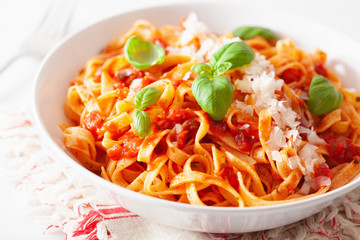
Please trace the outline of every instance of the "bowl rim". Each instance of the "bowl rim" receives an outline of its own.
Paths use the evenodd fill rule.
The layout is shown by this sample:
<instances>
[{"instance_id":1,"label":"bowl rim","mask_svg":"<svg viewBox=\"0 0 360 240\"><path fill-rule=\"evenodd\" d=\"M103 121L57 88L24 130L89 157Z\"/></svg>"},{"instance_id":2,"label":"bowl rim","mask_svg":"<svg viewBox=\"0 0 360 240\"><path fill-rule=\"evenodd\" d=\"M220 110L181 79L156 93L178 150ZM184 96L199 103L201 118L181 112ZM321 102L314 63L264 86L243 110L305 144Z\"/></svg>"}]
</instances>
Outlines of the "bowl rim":
<instances>
[{"instance_id":1,"label":"bowl rim","mask_svg":"<svg viewBox=\"0 0 360 240\"><path fill-rule=\"evenodd\" d=\"M360 186L360 177L356 178L349 183L339 188L326 193L293 202L270 205L263 206L237 207L221 207L193 205L184 203L175 202L154 197L127 189L108 181L84 167L58 146L44 126L43 120L40 116L39 107L39 101L38 97L39 87L44 80L41 81L41 76L43 71L46 66L48 61L58 49L71 39L88 31L92 28L128 14L135 14L144 10L151 11L158 9L173 7L183 7L188 6L190 10L194 5L201 5L204 3L198 2L194 3L188 2L178 2L174 3L165 3L152 6L144 6L128 11L113 14L83 27L59 41L45 57L42 61L36 73L34 83L32 89L32 113L36 127L44 143L48 144L51 149L45 149L50 153L56 153L54 160L59 162L64 161L74 167L78 170L85 174L87 179L91 179L101 185L122 196L126 195L126 198L137 199L144 201L148 204L152 204L179 210L185 210L199 213L204 212L216 214L236 215L240 213L262 213L275 211L279 209L294 208L304 208L310 205L319 204L328 201L332 201L337 198L341 197ZM335 29L317 21L307 19L295 13L290 15L294 18L300 18L306 22L314 24L330 31L334 32L359 46L360 43L349 36ZM216 7L220 3L213 1L205 4L211 7ZM240 2L234 2L226 0L220 4L239 4ZM246 4L254 5L252 2Z\"/></svg>"}]
</instances>

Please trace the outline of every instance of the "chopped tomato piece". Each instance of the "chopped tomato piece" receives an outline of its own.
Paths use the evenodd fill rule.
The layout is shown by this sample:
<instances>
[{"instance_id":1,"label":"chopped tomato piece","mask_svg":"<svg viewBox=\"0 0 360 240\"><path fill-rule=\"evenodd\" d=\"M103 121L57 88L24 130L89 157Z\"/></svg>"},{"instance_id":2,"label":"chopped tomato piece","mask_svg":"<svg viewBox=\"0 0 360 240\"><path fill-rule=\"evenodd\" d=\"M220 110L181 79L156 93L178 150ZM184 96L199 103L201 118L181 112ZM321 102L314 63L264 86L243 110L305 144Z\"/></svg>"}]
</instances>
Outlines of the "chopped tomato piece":
<instances>
[{"instance_id":1,"label":"chopped tomato piece","mask_svg":"<svg viewBox=\"0 0 360 240\"><path fill-rule=\"evenodd\" d=\"M314 168L314 176L315 178L320 176L324 176L329 178L332 179L333 175L330 169L325 165L321 165L323 164L319 165L315 165Z\"/></svg>"},{"instance_id":2,"label":"chopped tomato piece","mask_svg":"<svg viewBox=\"0 0 360 240\"><path fill-rule=\"evenodd\" d=\"M176 139L178 146L178 148L182 149L184 146L188 137L189 136L187 136L189 132L186 130L183 131L176 135Z\"/></svg>"},{"instance_id":3,"label":"chopped tomato piece","mask_svg":"<svg viewBox=\"0 0 360 240\"><path fill-rule=\"evenodd\" d=\"M97 134L102 126L104 120L100 113L96 111L93 111L85 115L84 119L81 126L91 132L96 139L97 135Z\"/></svg>"},{"instance_id":4,"label":"chopped tomato piece","mask_svg":"<svg viewBox=\"0 0 360 240\"><path fill-rule=\"evenodd\" d=\"M323 62L319 63L315 63L315 69L316 73L321 75L325 77L328 77L327 69L325 67Z\"/></svg>"},{"instance_id":5,"label":"chopped tomato piece","mask_svg":"<svg viewBox=\"0 0 360 240\"><path fill-rule=\"evenodd\" d=\"M168 112L168 114L166 118L171 121L178 122L182 120L185 120L196 116L191 109L187 109L176 107L171 107Z\"/></svg>"},{"instance_id":6,"label":"chopped tomato piece","mask_svg":"<svg viewBox=\"0 0 360 240\"><path fill-rule=\"evenodd\" d=\"M225 120L219 121L210 120L210 131L216 136L220 136L226 134L231 134L234 138L239 147L239 150L247 152L251 150L253 144L259 141L258 129L256 125L255 124L243 123L237 123L234 129L230 129L227 124Z\"/></svg>"},{"instance_id":7,"label":"chopped tomato piece","mask_svg":"<svg viewBox=\"0 0 360 240\"><path fill-rule=\"evenodd\" d=\"M243 151L250 151L252 147L253 144L259 141L258 129L254 126L247 123L242 123L237 126L238 130L238 133L233 133L234 136L236 141L239 146L239 149Z\"/></svg>"},{"instance_id":8,"label":"chopped tomato piece","mask_svg":"<svg viewBox=\"0 0 360 240\"><path fill-rule=\"evenodd\" d=\"M227 180L232 187L237 190L239 187L239 183L237 175L235 171L234 172L234 168L227 165L221 170L220 175L224 180L228 179Z\"/></svg>"},{"instance_id":9,"label":"chopped tomato piece","mask_svg":"<svg viewBox=\"0 0 360 240\"><path fill-rule=\"evenodd\" d=\"M351 139L348 138L343 136L334 135L331 135L323 137L324 139L327 143L327 147L330 157L334 159L336 162L340 163L351 162L354 158L355 156L360 155L360 151L359 147L355 146Z\"/></svg>"},{"instance_id":10,"label":"chopped tomato piece","mask_svg":"<svg viewBox=\"0 0 360 240\"><path fill-rule=\"evenodd\" d=\"M117 145L115 145L107 150L108 157L114 160L119 160L122 158L131 158L136 157L138 153L143 140L139 138L140 137L132 132L126 132L125 134L121 136L118 140L121 144Z\"/></svg>"},{"instance_id":11,"label":"chopped tomato piece","mask_svg":"<svg viewBox=\"0 0 360 240\"><path fill-rule=\"evenodd\" d=\"M182 79L174 79L172 82L173 86L176 88L181 84L186 81Z\"/></svg>"},{"instance_id":12,"label":"chopped tomato piece","mask_svg":"<svg viewBox=\"0 0 360 240\"><path fill-rule=\"evenodd\" d=\"M227 133L231 132L227 125L225 120L217 121L215 121L210 118L210 131L214 133L214 135L219 135Z\"/></svg>"},{"instance_id":13,"label":"chopped tomato piece","mask_svg":"<svg viewBox=\"0 0 360 240\"><path fill-rule=\"evenodd\" d=\"M115 82L116 81L121 82L125 84L128 87L134 79L141 78L142 78L145 76L145 72L140 70L134 69L122 69L124 70L116 71L114 75Z\"/></svg>"}]
</instances>

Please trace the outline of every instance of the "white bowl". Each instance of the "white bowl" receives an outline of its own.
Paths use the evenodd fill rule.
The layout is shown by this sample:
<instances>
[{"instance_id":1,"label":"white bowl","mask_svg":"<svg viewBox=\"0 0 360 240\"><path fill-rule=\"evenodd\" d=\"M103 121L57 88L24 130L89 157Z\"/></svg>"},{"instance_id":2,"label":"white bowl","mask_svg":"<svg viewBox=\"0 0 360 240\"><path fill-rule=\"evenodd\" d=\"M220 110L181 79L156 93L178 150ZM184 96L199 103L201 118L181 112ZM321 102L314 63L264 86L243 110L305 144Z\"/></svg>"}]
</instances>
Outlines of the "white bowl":
<instances>
[{"instance_id":1,"label":"white bowl","mask_svg":"<svg viewBox=\"0 0 360 240\"><path fill-rule=\"evenodd\" d=\"M180 228L197 231L230 233L239 232L249 232L273 228L297 221L314 214L329 205L337 198L344 195L359 186L360 178L334 191L313 198L286 204L261 207L235 208L193 206L155 198L131 191L111 183L94 174L83 167L77 161L64 147L62 133L59 124L67 121L64 112L64 100L69 84L84 65L87 59L99 53L112 39L128 30L136 19L146 19L158 26L166 24L177 24L180 18L194 11L198 16L199 20L208 25L213 32L222 33L228 32L241 25L258 25L268 27L283 36L291 38L297 46L311 53L318 47L328 53L328 67L341 70L338 74L346 86L360 89L360 81L354 81L360 78L360 56L360 45L348 37L325 26L297 17L291 16L283 12L279 13L272 9L263 10L250 3L241 2L239 3L183 4L162 6L138 10L110 17L80 31L59 44L45 59L36 77L36 82L34 94L34 112L39 131L44 140L48 143L55 159L71 165L77 172L79 178L84 178L95 186L106 190L110 197L132 212L156 222Z\"/></svg>"}]
</instances>

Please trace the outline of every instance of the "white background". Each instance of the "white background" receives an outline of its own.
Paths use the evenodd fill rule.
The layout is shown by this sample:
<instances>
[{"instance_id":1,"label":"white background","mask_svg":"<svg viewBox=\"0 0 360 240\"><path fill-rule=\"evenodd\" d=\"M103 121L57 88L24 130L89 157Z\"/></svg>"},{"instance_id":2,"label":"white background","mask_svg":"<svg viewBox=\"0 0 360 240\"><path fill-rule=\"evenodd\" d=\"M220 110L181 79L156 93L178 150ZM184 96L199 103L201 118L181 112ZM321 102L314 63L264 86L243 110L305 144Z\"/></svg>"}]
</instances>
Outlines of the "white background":
<instances>
[{"instance_id":1,"label":"white background","mask_svg":"<svg viewBox=\"0 0 360 240\"><path fill-rule=\"evenodd\" d=\"M304 0L300 1L278 0L269 1L263 0L250 1L259 4L259 8L273 5L281 11L293 13L327 25L350 36L360 43L360 1L354 0ZM0 0L0 63L6 60L38 25L50 2L49 0ZM0 240L23 239L65 239L59 234L43 236L42 230L36 221L38 217L28 215L28 210L20 202L13 190L12 184L0 175ZM8 68L4 73L0 74L0 105L15 104L31 105L31 88L34 76L41 59L27 56L20 59ZM169 4L171 0L154 0L150 1L140 0L104 0L100 1L90 0L63 0L76 2L76 9L70 27L70 34L98 20L108 16L145 6L152 6L162 4ZM210 0L197 0L205 4ZM338 48L342 48L341 41ZM172 2L185 2L177 0ZM225 13L219 13L218 17Z\"/></svg>"}]
</instances>

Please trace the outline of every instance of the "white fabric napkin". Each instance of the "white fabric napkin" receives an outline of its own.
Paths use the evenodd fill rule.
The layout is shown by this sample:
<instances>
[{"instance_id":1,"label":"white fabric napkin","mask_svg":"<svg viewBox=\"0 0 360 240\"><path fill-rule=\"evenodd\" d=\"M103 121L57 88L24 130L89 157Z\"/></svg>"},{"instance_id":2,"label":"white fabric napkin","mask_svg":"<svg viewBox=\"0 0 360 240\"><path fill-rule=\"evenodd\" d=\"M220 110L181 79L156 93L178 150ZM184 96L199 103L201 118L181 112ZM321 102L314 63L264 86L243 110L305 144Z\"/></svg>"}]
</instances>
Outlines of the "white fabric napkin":
<instances>
[{"instance_id":1,"label":"white fabric napkin","mask_svg":"<svg viewBox=\"0 0 360 240\"><path fill-rule=\"evenodd\" d=\"M186 239L193 240L201 239L225 240L236 239L357 239L360 234L360 189L359 189L336 201L329 207L317 214L299 222L274 229L252 233L238 234L216 234L187 231L154 223L126 210L121 206L115 204L108 199L105 194L96 190L86 182L82 181L81 176L73 177L72 169L65 167L50 156L44 149L44 145L39 138L31 117L28 111L20 112L18 108L2 106L0 112L0 162L3 172L15 181L17 194L23 199L32 210L32 214L39 216L39 221L43 228L44 234L51 231L61 231L66 234L66 239L108 240L113 239Z\"/></svg>"}]
</instances>

